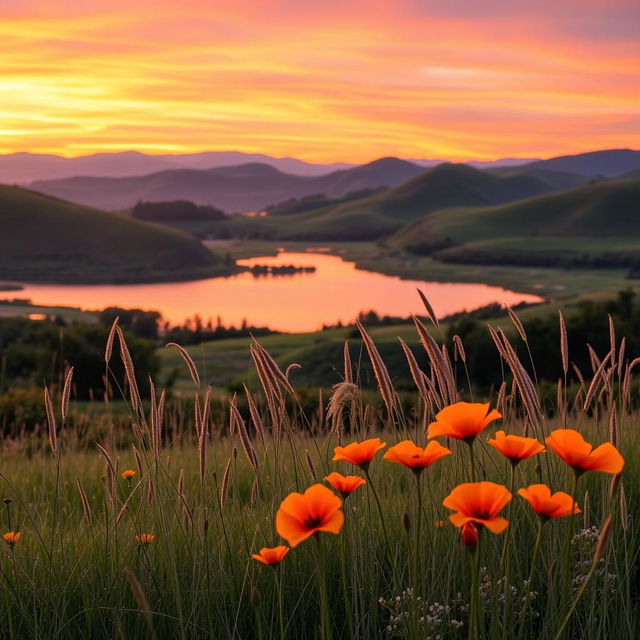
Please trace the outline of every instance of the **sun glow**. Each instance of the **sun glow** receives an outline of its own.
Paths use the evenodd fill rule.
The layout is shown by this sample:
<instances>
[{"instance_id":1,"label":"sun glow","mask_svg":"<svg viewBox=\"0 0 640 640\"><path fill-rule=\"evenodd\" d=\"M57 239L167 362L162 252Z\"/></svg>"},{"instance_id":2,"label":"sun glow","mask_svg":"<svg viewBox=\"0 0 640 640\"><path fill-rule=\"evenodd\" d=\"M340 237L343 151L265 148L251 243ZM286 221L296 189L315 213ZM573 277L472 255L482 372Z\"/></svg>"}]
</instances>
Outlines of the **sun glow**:
<instances>
[{"instance_id":1,"label":"sun glow","mask_svg":"<svg viewBox=\"0 0 640 640\"><path fill-rule=\"evenodd\" d=\"M456 1L439 7L429 3L344 2L339 7L310 4L302 8L289 2L208 3L201 0L142 2L92 0L84 3L25 0L0 6L0 152L33 151L75 156L90 152L135 149L158 153L232 149L298 157L312 161L364 161L388 154L410 158L487 159L503 156L542 156L601 148L640 146L640 50L637 32L630 28L640 20L639 6L624 0L612 3L565 1L542 13L533 6L518 8L493 0L475 8Z\"/></svg>"}]
</instances>

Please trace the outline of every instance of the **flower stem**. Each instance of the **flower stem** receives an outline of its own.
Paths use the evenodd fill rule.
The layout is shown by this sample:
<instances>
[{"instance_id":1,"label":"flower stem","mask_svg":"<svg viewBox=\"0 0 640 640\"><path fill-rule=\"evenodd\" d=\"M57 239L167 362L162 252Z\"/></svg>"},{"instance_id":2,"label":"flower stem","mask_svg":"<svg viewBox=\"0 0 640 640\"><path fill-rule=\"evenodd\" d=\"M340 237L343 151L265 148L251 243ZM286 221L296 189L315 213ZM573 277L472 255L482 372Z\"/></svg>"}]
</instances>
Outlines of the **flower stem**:
<instances>
[{"instance_id":1,"label":"flower stem","mask_svg":"<svg viewBox=\"0 0 640 640\"><path fill-rule=\"evenodd\" d=\"M284 640L285 636L284 627L284 606L282 584L282 571L279 565L277 565L275 573L278 602L278 614L279 620L280 640Z\"/></svg>"},{"instance_id":2,"label":"flower stem","mask_svg":"<svg viewBox=\"0 0 640 640\"><path fill-rule=\"evenodd\" d=\"M577 593L558 630L553 640L560 640L564 638L567 625L574 612L576 607L598 566L598 562L593 562L590 570Z\"/></svg>"},{"instance_id":3,"label":"flower stem","mask_svg":"<svg viewBox=\"0 0 640 640\"><path fill-rule=\"evenodd\" d=\"M316 542L317 558L317 569L318 583L320 595L321 621L321 636L322 640L331 640L332 636L329 612L326 578L326 572L324 550L318 534L313 535Z\"/></svg>"},{"instance_id":4,"label":"flower stem","mask_svg":"<svg viewBox=\"0 0 640 640\"><path fill-rule=\"evenodd\" d=\"M390 561L393 565L393 559L391 551L391 546L389 540L384 514L378 494L373 483L368 469L363 467L367 482L374 496L381 521L385 542Z\"/></svg>"},{"instance_id":5,"label":"flower stem","mask_svg":"<svg viewBox=\"0 0 640 640\"><path fill-rule=\"evenodd\" d=\"M543 522L541 520L539 524L538 532L532 555L530 568L529 579L526 586L523 607L520 616L517 638L520 638L524 629L527 611L529 604L532 583L536 566L542 535L543 527Z\"/></svg>"},{"instance_id":6,"label":"flower stem","mask_svg":"<svg viewBox=\"0 0 640 640\"><path fill-rule=\"evenodd\" d=\"M347 580L347 576L345 552L345 547L349 545L348 528L345 527L340 546L340 557L341 573L343 589L343 593L345 616L347 621L349 636L350 640L354 640L353 615L353 610L349 593L349 586Z\"/></svg>"},{"instance_id":7,"label":"flower stem","mask_svg":"<svg viewBox=\"0 0 640 640\"><path fill-rule=\"evenodd\" d=\"M562 590L560 600L561 605L560 610L564 611L567 605L569 594L569 581L571 554L571 540L575 526L575 509L573 509L567 523L564 547L564 557L562 579ZM571 495L572 497L572 507L576 504L578 482L579 478L579 474L574 470Z\"/></svg>"},{"instance_id":8,"label":"flower stem","mask_svg":"<svg viewBox=\"0 0 640 640\"><path fill-rule=\"evenodd\" d=\"M511 463L510 476L510 490L512 498L509 504L507 518L509 522L505 535L502 552L499 571L499 577L504 576L504 587L503 591L504 597L504 602L502 622L502 636L503 640L507 640L508 635L509 611L510 597L509 599L510 581L509 543L513 526L512 514L513 508L513 496L515 489L516 464Z\"/></svg>"},{"instance_id":9,"label":"flower stem","mask_svg":"<svg viewBox=\"0 0 640 640\"><path fill-rule=\"evenodd\" d=\"M470 555L471 577L470 607L468 625L468 640L475 640L479 637L477 632L478 620L479 590L479 538L475 549Z\"/></svg>"},{"instance_id":10,"label":"flower stem","mask_svg":"<svg viewBox=\"0 0 640 640\"><path fill-rule=\"evenodd\" d=\"M417 599L418 593L418 576L419 554L421 539L422 501L422 497L421 472L415 473L416 481L417 503L416 531L412 556L411 579L412 588L411 623L412 629L411 638L418 638L418 603Z\"/></svg>"},{"instance_id":11,"label":"flower stem","mask_svg":"<svg viewBox=\"0 0 640 640\"><path fill-rule=\"evenodd\" d=\"M473 446L476 438L469 440L465 440L469 448L470 460L470 468L471 482L476 482L476 472L474 451Z\"/></svg>"}]
</instances>

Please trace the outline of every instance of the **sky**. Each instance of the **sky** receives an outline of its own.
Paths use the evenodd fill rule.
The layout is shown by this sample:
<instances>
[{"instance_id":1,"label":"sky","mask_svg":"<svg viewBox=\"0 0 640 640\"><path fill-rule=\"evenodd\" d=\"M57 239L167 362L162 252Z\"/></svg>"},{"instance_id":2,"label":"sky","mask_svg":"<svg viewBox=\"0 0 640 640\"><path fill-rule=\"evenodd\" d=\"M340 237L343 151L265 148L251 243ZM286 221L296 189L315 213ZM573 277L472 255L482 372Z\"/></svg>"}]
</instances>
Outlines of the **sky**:
<instances>
[{"instance_id":1,"label":"sky","mask_svg":"<svg viewBox=\"0 0 640 640\"><path fill-rule=\"evenodd\" d=\"M313 162L363 162L387 155L418 159L487 160L502 157L542 157L607 148L640 148L640 2L636 0L364 0L269 0L0 0L0 153L27 151L71 156L133 149L149 153L185 153L209 150L235 150L296 157Z\"/></svg>"}]
</instances>

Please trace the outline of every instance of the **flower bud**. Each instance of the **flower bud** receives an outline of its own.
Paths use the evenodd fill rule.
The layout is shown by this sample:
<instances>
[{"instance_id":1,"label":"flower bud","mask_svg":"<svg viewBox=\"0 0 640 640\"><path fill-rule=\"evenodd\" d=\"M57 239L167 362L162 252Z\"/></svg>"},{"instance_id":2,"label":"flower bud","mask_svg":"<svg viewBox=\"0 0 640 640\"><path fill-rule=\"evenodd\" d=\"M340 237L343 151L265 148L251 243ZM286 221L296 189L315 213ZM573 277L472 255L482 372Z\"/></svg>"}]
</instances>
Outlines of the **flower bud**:
<instances>
[{"instance_id":1,"label":"flower bud","mask_svg":"<svg viewBox=\"0 0 640 640\"><path fill-rule=\"evenodd\" d=\"M461 541L464 545L468 547L471 552L475 551L476 545L477 545L478 535L477 530L473 523L467 522L462 526L460 534Z\"/></svg>"}]
</instances>

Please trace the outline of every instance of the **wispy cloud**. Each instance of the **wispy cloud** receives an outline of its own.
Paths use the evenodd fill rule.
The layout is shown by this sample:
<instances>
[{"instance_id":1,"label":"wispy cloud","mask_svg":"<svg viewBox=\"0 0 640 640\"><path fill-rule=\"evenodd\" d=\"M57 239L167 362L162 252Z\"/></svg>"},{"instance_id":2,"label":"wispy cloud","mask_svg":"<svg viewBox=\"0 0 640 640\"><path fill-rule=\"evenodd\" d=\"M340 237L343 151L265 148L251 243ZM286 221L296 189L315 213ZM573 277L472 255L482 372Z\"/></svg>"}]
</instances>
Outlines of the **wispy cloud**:
<instances>
[{"instance_id":1,"label":"wispy cloud","mask_svg":"<svg viewBox=\"0 0 640 640\"><path fill-rule=\"evenodd\" d=\"M461 159L543 155L602 147L640 146L640 35L631 26L640 24L640 11L635 1L561 0L537 3L490 0L481 3L404 1L400 2L245 2L84 0L81 4L70 0L18 0L0 5L0 151L30 150L77 154L92 151L130 148L176 151L231 148L319 160L367 160L384 154Z\"/></svg>"}]
</instances>

